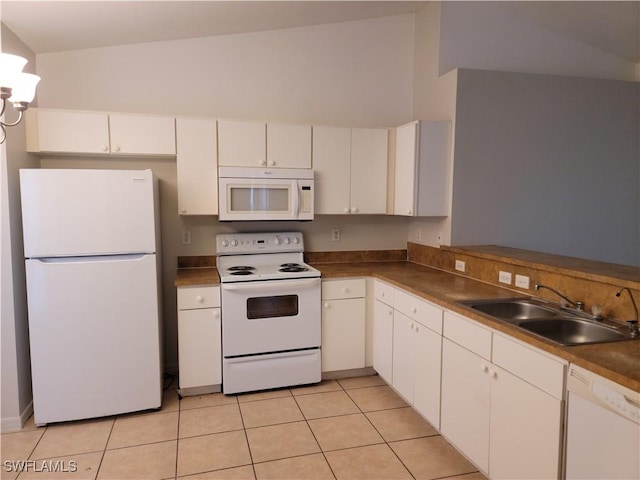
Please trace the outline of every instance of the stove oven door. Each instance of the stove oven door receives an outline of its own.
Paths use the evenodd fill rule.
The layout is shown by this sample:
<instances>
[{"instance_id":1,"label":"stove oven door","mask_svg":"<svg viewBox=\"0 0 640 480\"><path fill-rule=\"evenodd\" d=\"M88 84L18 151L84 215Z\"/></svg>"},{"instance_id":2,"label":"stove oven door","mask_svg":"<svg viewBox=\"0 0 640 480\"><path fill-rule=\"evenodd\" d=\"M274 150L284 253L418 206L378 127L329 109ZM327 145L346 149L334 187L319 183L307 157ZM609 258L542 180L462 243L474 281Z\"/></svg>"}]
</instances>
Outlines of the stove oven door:
<instances>
[{"instance_id":1,"label":"stove oven door","mask_svg":"<svg viewBox=\"0 0 640 480\"><path fill-rule=\"evenodd\" d=\"M294 279L230 283L222 285L222 336L223 354L224 358L246 355L278 352L319 347L321 343L321 278L307 278L305 279Z\"/></svg>"}]
</instances>

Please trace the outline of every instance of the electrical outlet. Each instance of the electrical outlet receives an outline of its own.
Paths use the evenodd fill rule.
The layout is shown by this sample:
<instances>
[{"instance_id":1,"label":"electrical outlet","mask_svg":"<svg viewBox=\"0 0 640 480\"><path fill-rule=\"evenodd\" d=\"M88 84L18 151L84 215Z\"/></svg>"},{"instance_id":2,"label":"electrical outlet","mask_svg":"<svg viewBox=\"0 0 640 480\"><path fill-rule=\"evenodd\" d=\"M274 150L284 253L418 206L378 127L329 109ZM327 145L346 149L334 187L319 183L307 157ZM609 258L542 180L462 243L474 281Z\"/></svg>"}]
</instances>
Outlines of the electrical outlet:
<instances>
[{"instance_id":1,"label":"electrical outlet","mask_svg":"<svg viewBox=\"0 0 640 480\"><path fill-rule=\"evenodd\" d=\"M465 272L466 266L465 262L461 260L456 260L455 263L455 270L462 272Z\"/></svg>"},{"instance_id":2,"label":"electrical outlet","mask_svg":"<svg viewBox=\"0 0 640 480\"><path fill-rule=\"evenodd\" d=\"M503 271L499 271L499 275L498 279L500 283L511 285L512 279L512 274L509 272Z\"/></svg>"},{"instance_id":3,"label":"electrical outlet","mask_svg":"<svg viewBox=\"0 0 640 480\"><path fill-rule=\"evenodd\" d=\"M515 286L521 288L525 289L529 289L529 285L530 285L529 281L529 277L524 275L520 275L516 274L515 279Z\"/></svg>"},{"instance_id":4,"label":"electrical outlet","mask_svg":"<svg viewBox=\"0 0 640 480\"><path fill-rule=\"evenodd\" d=\"M187 245L191 244L191 232L187 230L183 231L182 232L181 242L183 245Z\"/></svg>"},{"instance_id":5,"label":"electrical outlet","mask_svg":"<svg viewBox=\"0 0 640 480\"><path fill-rule=\"evenodd\" d=\"M416 239L417 241L421 241L422 239L422 233L421 229L417 229L416 232Z\"/></svg>"},{"instance_id":6,"label":"electrical outlet","mask_svg":"<svg viewBox=\"0 0 640 480\"><path fill-rule=\"evenodd\" d=\"M341 230L336 228L331 230L331 241L334 242L340 242L341 238Z\"/></svg>"},{"instance_id":7,"label":"electrical outlet","mask_svg":"<svg viewBox=\"0 0 640 480\"><path fill-rule=\"evenodd\" d=\"M437 242L439 246L442 245L442 232L438 232L437 237Z\"/></svg>"}]
</instances>

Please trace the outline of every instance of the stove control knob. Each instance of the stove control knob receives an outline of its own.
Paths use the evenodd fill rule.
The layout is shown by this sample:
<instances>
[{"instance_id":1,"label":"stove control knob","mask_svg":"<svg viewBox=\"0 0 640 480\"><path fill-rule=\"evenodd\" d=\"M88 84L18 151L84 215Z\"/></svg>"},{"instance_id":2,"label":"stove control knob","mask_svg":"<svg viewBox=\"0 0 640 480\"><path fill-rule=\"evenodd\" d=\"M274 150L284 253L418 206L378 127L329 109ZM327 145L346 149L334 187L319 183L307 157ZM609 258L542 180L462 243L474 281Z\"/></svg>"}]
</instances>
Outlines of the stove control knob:
<instances>
[{"instance_id":1,"label":"stove control knob","mask_svg":"<svg viewBox=\"0 0 640 480\"><path fill-rule=\"evenodd\" d=\"M234 239L234 240L231 241L231 246L235 247L238 246L238 241Z\"/></svg>"},{"instance_id":2,"label":"stove control knob","mask_svg":"<svg viewBox=\"0 0 640 480\"><path fill-rule=\"evenodd\" d=\"M291 243L291 239L289 237L285 237L284 239L284 243L287 245Z\"/></svg>"},{"instance_id":3,"label":"stove control knob","mask_svg":"<svg viewBox=\"0 0 640 480\"><path fill-rule=\"evenodd\" d=\"M274 242L276 246L277 245L281 245L282 241L280 238L276 238Z\"/></svg>"},{"instance_id":4,"label":"stove control knob","mask_svg":"<svg viewBox=\"0 0 640 480\"><path fill-rule=\"evenodd\" d=\"M293 243L295 244L299 244L300 241L298 237L294 237L293 239Z\"/></svg>"},{"instance_id":5,"label":"stove control knob","mask_svg":"<svg viewBox=\"0 0 640 480\"><path fill-rule=\"evenodd\" d=\"M224 247L228 247L229 243L228 240L222 240L221 242L221 246Z\"/></svg>"}]
</instances>

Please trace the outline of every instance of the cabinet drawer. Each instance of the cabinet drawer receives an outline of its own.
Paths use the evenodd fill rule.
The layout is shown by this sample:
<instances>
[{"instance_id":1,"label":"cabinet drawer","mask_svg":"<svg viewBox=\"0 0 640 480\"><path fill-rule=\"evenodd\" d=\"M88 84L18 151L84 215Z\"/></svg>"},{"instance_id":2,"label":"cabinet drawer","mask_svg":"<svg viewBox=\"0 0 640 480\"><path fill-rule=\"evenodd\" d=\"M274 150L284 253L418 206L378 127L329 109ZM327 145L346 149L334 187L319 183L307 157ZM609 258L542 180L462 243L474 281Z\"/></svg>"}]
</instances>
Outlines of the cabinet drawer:
<instances>
[{"instance_id":1,"label":"cabinet drawer","mask_svg":"<svg viewBox=\"0 0 640 480\"><path fill-rule=\"evenodd\" d=\"M395 288L383 282L376 280L374 286L374 295L375 299L380 301L390 306L394 306L394 298Z\"/></svg>"},{"instance_id":2,"label":"cabinet drawer","mask_svg":"<svg viewBox=\"0 0 640 480\"><path fill-rule=\"evenodd\" d=\"M500 366L558 399L563 400L564 380L566 364L561 360L552 358L547 354L537 351L532 348L498 334L493 336L493 363Z\"/></svg>"},{"instance_id":3,"label":"cabinet drawer","mask_svg":"<svg viewBox=\"0 0 640 480\"><path fill-rule=\"evenodd\" d=\"M479 325L474 322L467 320L449 311L444 311L444 320L443 335L463 347L490 361L491 359L491 354L492 332Z\"/></svg>"},{"instance_id":4,"label":"cabinet drawer","mask_svg":"<svg viewBox=\"0 0 640 480\"><path fill-rule=\"evenodd\" d=\"M193 287L179 287L177 290L177 302L178 310L183 310L207 308L216 307L220 307L220 287L200 286L195 286Z\"/></svg>"},{"instance_id":5,"label":"cabinet drawer","mask_svg":"<svg viewBox=\"0 0 640 480\"><path fill-rule=\"evenodd\" d=\"M420 323L425 326L440 334L442 333L442 326L443 310L417 297L397 289L394 293L394 301L395 309Z\"/></svg>"},{"instance_id":6,"label":"cabinet drawer","mask_svg":"<svg viewBox=\"0 0 640 480\"><path fill-rule=\"evenodd\" d=\"M364 278L360 279L336 280L322 281L322 299L325 300L355 298L361 298L366 296L366 282Z\"/></svg>"}]
</instances>

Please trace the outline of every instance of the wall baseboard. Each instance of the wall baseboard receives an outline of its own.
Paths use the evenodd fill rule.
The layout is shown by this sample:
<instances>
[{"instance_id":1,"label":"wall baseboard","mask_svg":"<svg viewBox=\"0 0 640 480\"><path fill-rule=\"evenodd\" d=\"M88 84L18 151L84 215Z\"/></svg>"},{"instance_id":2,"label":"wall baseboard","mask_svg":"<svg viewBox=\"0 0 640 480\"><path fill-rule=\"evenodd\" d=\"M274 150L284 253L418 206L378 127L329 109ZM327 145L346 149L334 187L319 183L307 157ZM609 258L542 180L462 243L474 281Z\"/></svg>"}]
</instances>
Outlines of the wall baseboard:
<instances>
[{"instance_id":1,"label":"wall baseboard","mask_svg":"<svg viewBox=\"0 0 640 480\"><path fill-rule=\"evenodd\" d=\"M0 420L0 433L4 433L13 432L21 430L26 423L29 418L33 415L33 402L29 402L29 403L19 416L11 417L2 417Z\"/></svg>"}]
</instances>

